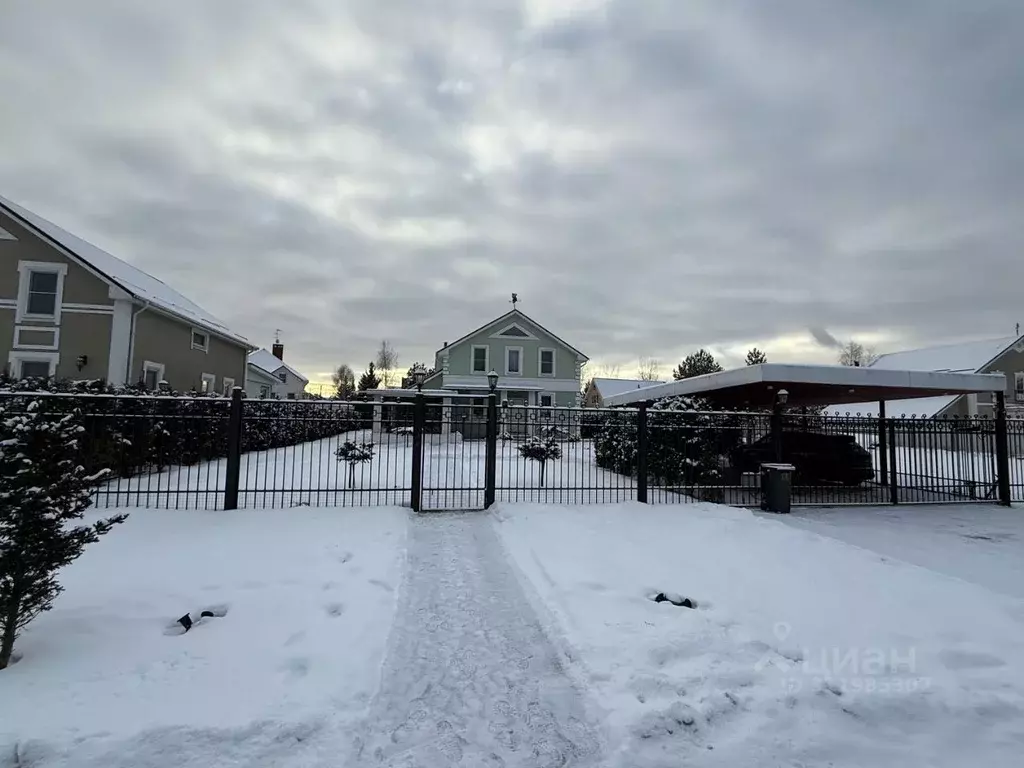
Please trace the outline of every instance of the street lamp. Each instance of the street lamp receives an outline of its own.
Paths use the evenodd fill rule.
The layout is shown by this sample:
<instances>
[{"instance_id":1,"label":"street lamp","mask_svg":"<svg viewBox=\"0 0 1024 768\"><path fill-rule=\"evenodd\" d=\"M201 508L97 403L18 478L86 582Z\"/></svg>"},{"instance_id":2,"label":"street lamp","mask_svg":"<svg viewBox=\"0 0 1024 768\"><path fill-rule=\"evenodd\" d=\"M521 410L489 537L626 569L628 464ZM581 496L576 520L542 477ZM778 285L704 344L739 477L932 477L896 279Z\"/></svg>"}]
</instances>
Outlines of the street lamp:
<instances>
[{"instance_id":1,"label":"street lamp","mask_svg":"<svg viewBox=\"0 0 1024 768\"><path fill-rule=\"evenodd\" d=\"M492 370L487 376L490 392L495 392L498 383L499 377L496 371Z\"/></svg>"},{"instance_id":2,"label":"street lamp","mask_svg":"<svg viewBox=\"0 0 1024 768\"><path fill-rule=\"evenodd\" d=\"M788 401L789 392L785 389L780 389L777 394L777 400L779 404L784 406Z\"/></svg>"},{"instance_id":3,"label":"street lamp","mask_svg":"<svg viewBox=\"0 0 1024 768\"><path fill-rule=\"evenodd\" d=\"M423 384L426 378L426 371L422 365L417 365L412 372L412 377L418 392L421 392Z\"/></svg>"}]
</instances>

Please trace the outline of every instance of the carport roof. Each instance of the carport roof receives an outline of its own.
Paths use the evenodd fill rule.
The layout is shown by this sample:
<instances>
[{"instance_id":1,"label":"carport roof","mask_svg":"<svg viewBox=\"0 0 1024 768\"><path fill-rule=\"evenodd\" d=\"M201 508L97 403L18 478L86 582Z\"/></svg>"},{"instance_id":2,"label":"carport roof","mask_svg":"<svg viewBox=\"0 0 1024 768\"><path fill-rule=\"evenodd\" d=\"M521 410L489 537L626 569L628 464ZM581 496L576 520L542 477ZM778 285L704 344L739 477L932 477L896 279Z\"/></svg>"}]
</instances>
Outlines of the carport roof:
<instances>
[{"instance_id":1,"label":"carport roof","mask_svg":"<svg viewBox=\"0 0 1024 768\"><path fill-rule=\"evenodd\" d=\"M738 408L771 406L779 389L786 389L789 406L816 405L833 405L883 400L887 401L984 392L1004 391L1006 383L1004 374L951 373L946 372L897 370L861 367L802 365L766 363L681 380L635 390L605 398L605 405L630 405L676 395L699 396L720 407Z\"/></svg>"}]
</instances>

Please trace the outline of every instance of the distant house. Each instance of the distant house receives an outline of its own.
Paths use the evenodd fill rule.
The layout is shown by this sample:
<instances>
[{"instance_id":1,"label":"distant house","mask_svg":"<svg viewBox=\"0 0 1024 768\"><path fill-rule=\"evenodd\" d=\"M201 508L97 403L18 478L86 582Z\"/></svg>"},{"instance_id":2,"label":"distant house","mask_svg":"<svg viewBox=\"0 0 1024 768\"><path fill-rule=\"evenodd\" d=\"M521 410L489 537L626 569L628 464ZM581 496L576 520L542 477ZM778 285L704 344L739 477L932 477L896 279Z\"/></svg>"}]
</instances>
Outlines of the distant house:
<instances>
[{"instance_id":1,"label":"distant house","mask_svg":"<svg viewBox=\"0 0 1024 768\"><path fill-rule=\"evenodd\" d=\"M498 374L497 391L501 402L508 405L575 406L579 404L581 368L589 357L516 308L437 350L435 358L435 372L426 379L425 388L450 390L454 393L477 395L486 394L489 388L487 376L492 370Z\"/></svg>"},{"instance_id":2,"label":"distant house","mask_svg":"<svg viewBox=\"0 0 1024 768\"><path fill-rule=\"evenodd\" d=\"M605 398L610 397L646 387L664 384L664 381L652 381L632 379L592 378L588 384L583 396L583 406L588 407L603 407Z\"/></svg>"},{"instance_id":3,"label":"distant house","mask_svg":"<svg viewBox=\"0 0 1024 768\"><path fill-rule=\"evenodd\" d=\"M272 351L261 349L251 353L248 357L248 366L245 390L250 397L273 397L279 399L303 399L306 395L305 390L309 380L295 369L283 361L284 346L278 342L273 345Z\"/></svg>"},{"instance_id":4,"label":"distant house","mask_svg":"<svg viewBox=\"0 0 1024 768\"><path fill-rule=\"evenodd\" d=\"M102 379L114 385L141 383L153 391L164 381L177 391L227 392L246 379L246 356L253 347L212 315L159 280L10 201L0 197L0 361L15 378Z\"/></svg>"},{"instance_id":5,"label":"distant house","mask_svg":"<svg viewBox=\"0 0 1024 768\"><path fill-rule=\"evenodd\" d=\"M882 355L870 367L894 370L907 370L967 373L1004 373L1007 378L1006 402L1009 411L1024 413L1024 337L1014 335L953 344L948 344ZM992 415L994 403L991 395L980 394L924 398L887 403L887 416L912 415L927 417ZM877 416L879 409L878 402L863 403L828 407L828 413Z\"/></svg>"}]
</instances>

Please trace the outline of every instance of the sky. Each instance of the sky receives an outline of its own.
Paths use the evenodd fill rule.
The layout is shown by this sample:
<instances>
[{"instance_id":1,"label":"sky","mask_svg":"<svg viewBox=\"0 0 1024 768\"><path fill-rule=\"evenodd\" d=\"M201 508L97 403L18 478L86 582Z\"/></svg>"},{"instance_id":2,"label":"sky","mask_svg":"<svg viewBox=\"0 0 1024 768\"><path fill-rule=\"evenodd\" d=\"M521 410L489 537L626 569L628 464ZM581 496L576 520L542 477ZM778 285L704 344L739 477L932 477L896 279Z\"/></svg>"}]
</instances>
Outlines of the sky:
<instances>
[{"instance_id":1,"label":"sky","mask_svg":"<svg viewBox=\"0 0 1024 768\"><path fill-rule=\"evenodd\" d=\"M513 290L523 311L593 358L593 369L634 374L638 357L655 357L667 367L702 346L734 365L755 344L776 361L832 362L836 355L811 328L886 351L952 340L1009 334L1024 317L1024 65L1024 4L1016 0L592 0L89 0L8 0L0 27L0 193L168 282L258 345L269 347L279 328L289 362L317 381L343 361L362 371L383 337L397 348L403 368L508 310Z\"/></svg>"}]
</instances>

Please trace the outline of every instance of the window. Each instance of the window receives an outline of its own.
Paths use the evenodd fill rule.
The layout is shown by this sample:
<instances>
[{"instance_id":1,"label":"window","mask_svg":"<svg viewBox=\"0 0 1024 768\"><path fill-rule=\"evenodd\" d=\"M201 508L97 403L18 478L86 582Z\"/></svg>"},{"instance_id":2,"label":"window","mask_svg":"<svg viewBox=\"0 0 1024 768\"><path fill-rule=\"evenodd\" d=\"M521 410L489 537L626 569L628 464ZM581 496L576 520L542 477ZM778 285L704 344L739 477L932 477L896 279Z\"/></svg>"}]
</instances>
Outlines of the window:
<instances>
[{"instance_id":1,"label":"window","mask_svg":"<svg viewBox=\"0 0 1024 768\"><path fill-rule=\"evenodd\" d=\"M1024 372L1016 372L1014 376L1015 402L1020 403L1024 403Z\"/></svg>"},{"instance_id":2,"label":"window","mask_svg":"<svg viewBox=\"0 0 1024 768\"><path fill-rule=\"evenodd\" d=\"M209 351L209 336L206 332L198 331L193 329L191 336L191 349L207 352Z\"/></svg>"},{"instance_id":3,"label":"window","mask_svg":"<svg viewBox=\"0 0 1024 768\"><path fill-rule=\"evenodd\" d=\"M489 371L489 346L480 346L474 345L472 348L472 373L477 374L487 374Z\"/></svg>"},{"instance_id":4,"label":"window","mask_svg":"<svg viewBox=\"0 0 1024 768\"><path fill-rule=\"evenodd\" d=\"M522 375L522 347L506 347L506 375Z\"/></svg>"},{"instance_id":5,"label":"window","mask_svg":"<svg viewBox=\"0 0 1024 768\"><path fill-rule=\"evenodd\" d=\"M277 374L277 375L279 379L282 383L286 383L287 381L287 373L284 371L280 372L282 373Z\"/></svg>"},{"instance_id":6,"label":"window","mask_svg":"<svg viewBox=\"0 0 1024 768\"><path fill-rule=\"evenodd\" d=\"M555 377L555 350L543 348L539 350L539 359L538 368L540 376Z\"/></svg>"},{"instance_id":7,"label":"window","mask_svg":"<svg viewBox=\"0 0 1024 768\"><path fill-rule=\"evenodd\" d=\"M540 405L543 407L554 407L554 395L547 393L542 393L540 396Z\"/></svg>"},{"instance_id":8,"label":"window","mask_svg":"<svg viewBox=\"0 0 1024 768\"><path fill-rule=\"evenodd\" d=\"M57 352L26 352L16 351L9 354L9 369L13 377L24 379L47 379L55 376L59 356Z\"/></svg>"},{"instance_id":9,"label":"window","mask_svg":"<svg viewBox=\"0 0 1024 768\"><path fill-rule=\"evenodd\" d=\"M263 400L270 396L270 387L266 385L261 385L260 390L260 396Z\"/></svg>"},{"instance_id":10,"label":"window","mask_svg":"<svg viewBox=\"0 0 1024 768\"><path fill-rule=\"evenodd\" d=\"M19 273L19 291L16 322L20 322L24 319L43 319L59 323L64 279L67 269L67 265L50 262L23 262L18 263Z\"/></svg>"},{"instance_id":11,"label":"window","mask_svg":"<svg viewBox=\"0 0 1024 768\"><path fill-rule=\"evenodd\" d=\"M226 377L223 380L223 392L224 396L228 397L232 396L232 393L235 386L235 379Z\"/></svg>"},{"instance_id":12,"label":"window","mask_svg":"<svg viewBox=\"0 0 1024 768\"><path fill-rule=\"evenodd\" d=\"M216 391L216 377L214 374L202 373L201 393L206 394Z\"/></svg>"},{"instance_id":13,"label":"window","mask_svg":"<svg viewBox=\"0 0 1024 768\"><path fill-rule=\"evenodd\" d=\"M295 400L296 396L294 392L288 392L286 396L288 400Z\"/></svg>"},{"instance_id":14,"label":"window","mask_svg":"<svg viewBox=\"0 0 1024 768\"><path fill-rule=\"evenodd\" d=\"M165 367L161 364L149 361L143 362L143 375L142 380L146 389L150 391L158 391L160 382L164 380Z\"/></svg>"},{"instance_id":15,"label":"window","mask_svg":"<svg viewBox=\"0 0 1024 768\"><path fill-rule=\"evenodd\" d=\"M45 379L50 377L50 363L46 361L24 360L21 363L20 377L24 379L35 378Z\"/></svg>"}]
</instances>

